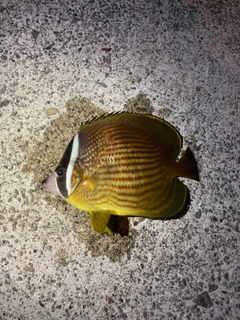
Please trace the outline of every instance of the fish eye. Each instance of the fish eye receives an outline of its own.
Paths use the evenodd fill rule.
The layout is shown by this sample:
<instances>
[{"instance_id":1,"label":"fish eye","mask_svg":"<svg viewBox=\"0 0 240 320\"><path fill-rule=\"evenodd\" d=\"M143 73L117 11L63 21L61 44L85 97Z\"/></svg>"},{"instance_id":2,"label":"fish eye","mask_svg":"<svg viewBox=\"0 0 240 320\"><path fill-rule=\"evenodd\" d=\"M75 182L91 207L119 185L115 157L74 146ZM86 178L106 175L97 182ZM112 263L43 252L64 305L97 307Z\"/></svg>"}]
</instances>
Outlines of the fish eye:
<instances>
[{"instance_id":1,"label":"fish eye","mask_svg":"<svg viewBox=\"0 0 240 320\"><path fill-rule=\"evenodd\" d=\"M62 177L65 173L66 172L65 168L58 168L57 170L56 168L56 174L59 176L57 177Z\"/></svg>"}]
</instances>

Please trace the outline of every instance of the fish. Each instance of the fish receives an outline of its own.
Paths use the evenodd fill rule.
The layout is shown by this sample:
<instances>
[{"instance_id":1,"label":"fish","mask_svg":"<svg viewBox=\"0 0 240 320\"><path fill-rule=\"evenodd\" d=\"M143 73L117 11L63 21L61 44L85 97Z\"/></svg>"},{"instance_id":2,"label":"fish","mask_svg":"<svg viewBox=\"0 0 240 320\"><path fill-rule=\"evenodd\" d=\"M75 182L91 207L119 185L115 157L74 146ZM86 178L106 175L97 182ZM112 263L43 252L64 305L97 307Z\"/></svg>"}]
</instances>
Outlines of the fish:
<instances>
[{"instance_id":1,"label":"fish","mask_svg":"<svg viewBox=\"0 0 240 320\"><path fill-rule=\"evenodd\" d=\"M174 218L184 211L189 203L189 191L187 187L178 177L199 181L199 175L197 163L191 150L188 146L179 159L179 155L182 148L182 137L176 128L166 121L153 115L120 112L101 116L83 124L67 146L64 153L55 170L47 178L42 181L42 190L60 196L77 209L89 212L92 229L100 234L106 233L112 236L118 228L118 224L124 225L123 229L128 230L127 217L143 217L153 219ZM129 232L123 230L123 235Z\"/></svg>"}]
</instances>

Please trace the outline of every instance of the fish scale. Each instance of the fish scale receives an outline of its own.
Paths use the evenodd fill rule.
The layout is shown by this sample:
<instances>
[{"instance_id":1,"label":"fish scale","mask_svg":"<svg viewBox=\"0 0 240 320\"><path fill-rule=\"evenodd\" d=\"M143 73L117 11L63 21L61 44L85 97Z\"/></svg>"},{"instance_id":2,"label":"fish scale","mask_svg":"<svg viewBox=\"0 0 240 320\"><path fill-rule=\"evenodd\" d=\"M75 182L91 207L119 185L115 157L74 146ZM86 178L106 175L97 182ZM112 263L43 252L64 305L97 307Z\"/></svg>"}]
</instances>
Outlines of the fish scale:
<instances>
[{"instance_id":1,"label":"fish scale","mask_svg":"<svg viewBox=\"0 0 240 320\"><path fill-rule=\"evenodd\" d=\"M197 165L191 150L187 148L181 158L176 161L182 146L182 140L180 135L174 127L165 121L154 116L128 113L119 113L101 117L93 120L80 127L79 131L68 145L55 171L43 183L42 190L63 196L68 203L79 209L89 212L93 229L100 233L106 232L112 234L108 224L112 215L121 216L141 216L151 218L169 218L174 217L186 209L189 202L189 193L187 188L178 176L189 178L198 181L199 179Z\"/></svg>"}]
</instances>

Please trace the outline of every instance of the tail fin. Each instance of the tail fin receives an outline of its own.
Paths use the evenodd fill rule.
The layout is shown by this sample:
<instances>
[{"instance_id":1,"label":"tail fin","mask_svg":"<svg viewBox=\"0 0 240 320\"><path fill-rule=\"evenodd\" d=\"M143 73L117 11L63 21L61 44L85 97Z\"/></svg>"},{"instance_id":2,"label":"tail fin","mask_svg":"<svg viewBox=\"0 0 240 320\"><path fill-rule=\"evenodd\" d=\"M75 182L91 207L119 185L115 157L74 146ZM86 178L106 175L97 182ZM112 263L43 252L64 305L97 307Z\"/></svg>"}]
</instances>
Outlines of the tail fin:
<instances>
[{"instance_id":1,"label":"tail fin","mask_svg":"<svg viewBox=\"0 0 240 320\"><path fill-rule=\"evenodd\" d=\"M199 181L199 176L197 164L193 154L190 148L188 147L182 156L178 161L176 164L177 166L177 171L176 169L177 175L177 176L182 177L188 178L197 181Z\"/></svg>"}]
</instances>

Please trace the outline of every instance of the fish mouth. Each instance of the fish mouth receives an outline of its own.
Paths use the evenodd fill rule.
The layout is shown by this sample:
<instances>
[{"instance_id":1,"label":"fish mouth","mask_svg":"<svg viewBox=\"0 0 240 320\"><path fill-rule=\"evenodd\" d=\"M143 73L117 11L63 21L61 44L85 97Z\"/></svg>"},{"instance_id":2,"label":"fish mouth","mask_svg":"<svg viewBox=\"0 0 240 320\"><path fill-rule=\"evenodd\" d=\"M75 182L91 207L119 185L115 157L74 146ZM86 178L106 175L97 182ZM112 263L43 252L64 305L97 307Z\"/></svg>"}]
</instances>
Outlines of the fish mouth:
<instances>
[{"instance_id":1,"label":"fish mouth","mask_svg":"<svg viewBox=\"0 0 240 320\"><path fill-rule=\"evenodd\" d=\"M50 176L42 181L42 183L41 190L45 192L51 193L62 197L62 195L59 190L57 183L56 175L54 171Z\"/></svg>"},{"instance_id":2,"label":"fish mouth","mask_svg":"<svg viewBox=\"0 0 240 320\"><path fill-rule=\"evenodd\" d=\"M42 179L41 184L42 184L40 188L41 190L45 191L44 188L44 186L47 182L47 178L43 180Z\"/></svg>"}]
</instances>

